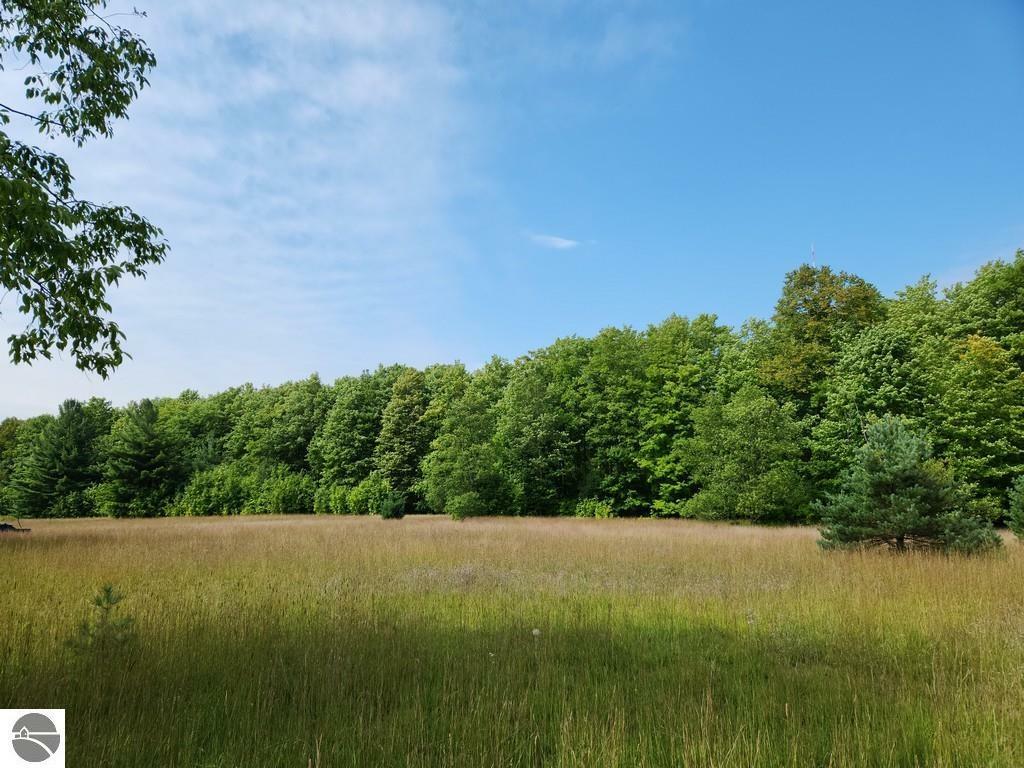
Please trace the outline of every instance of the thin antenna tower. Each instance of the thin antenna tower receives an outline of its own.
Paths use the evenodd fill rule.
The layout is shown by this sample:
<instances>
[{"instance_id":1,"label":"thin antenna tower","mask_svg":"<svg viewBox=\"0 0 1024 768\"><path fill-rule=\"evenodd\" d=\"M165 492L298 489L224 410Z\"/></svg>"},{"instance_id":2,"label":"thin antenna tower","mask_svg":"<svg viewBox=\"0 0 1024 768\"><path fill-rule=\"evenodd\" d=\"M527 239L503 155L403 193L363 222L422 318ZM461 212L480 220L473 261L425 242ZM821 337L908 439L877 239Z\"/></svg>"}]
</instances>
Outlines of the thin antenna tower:
<instances>
[{"instance_id":1,"label":"thin antenna tower","mask_svg":"<svg viewBox=\"0 0 1024 768\"><path fill-rule=\"evenodd\" d=\"M816 256L815 245L812 241L811 250L811 263L812 267L816 267Z\"/></svg>"}]
</instances>

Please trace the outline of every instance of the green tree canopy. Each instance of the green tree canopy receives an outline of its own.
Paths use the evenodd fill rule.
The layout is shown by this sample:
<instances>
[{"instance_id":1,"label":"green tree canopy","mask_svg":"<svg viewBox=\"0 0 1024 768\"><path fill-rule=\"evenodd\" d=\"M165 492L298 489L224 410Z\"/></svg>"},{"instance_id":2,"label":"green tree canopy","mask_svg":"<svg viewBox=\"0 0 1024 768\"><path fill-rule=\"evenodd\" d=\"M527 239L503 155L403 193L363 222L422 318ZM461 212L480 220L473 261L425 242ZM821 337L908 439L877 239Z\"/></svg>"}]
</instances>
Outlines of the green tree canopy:
<instances>
[{"instance_id":1,"label":"green tree canopy","mask_svg":"<svg viewBox=\"0 0 1024 768\"><path fill-rule=\"evenodd\" d=\"M423 419L429 438L428 443L437 437L450 408L465 392L471 378L462 362L451 364L436 364L429 366L424 370L425 384L429 401Z\"/></svg>"},{"instance_id":2,"label":"green tree canopy","mask_svg":"<svg viewBox=\"0 0 1024 768\"><path fill-rule=\"evenodd\" d=\"M809 402L829 373L843 339L882 319L886 311L884 299L875 287L858 276L834 271L827 266L817 267L805 264L788 274L774 313L771 352L763 361L761 372L765 382L773 388L789 393L798 401Z\"/></svg>"},{"instance_id":3,"label":"green tree canopy","mask_svg":"<svg viewBox=\"0 0 1024 768\"><path fill-rule=\"evenodd\" d=\"M498 417L497 406L508 380L509 364L499 358L493 359L474 374L464 396L452 404L441 430L423 464L426 501L432 510L459 518L470 516L509 514L512 495L500 468L494 439Z\"/></svg>"},{"instance_id":4,"label":"green tree canopy","mask_svg":"<svg viewBox=\"0 0 1024 768\"><path fill-rule=\"evenodd\" d=\"M693 435L693 411L715 390L720 374L723 351L735 341L730 328L718 324L715 316L701 315L692 321L673 315L660 324L649 328L645 335L645 391L639 408L643 443L640 448L640 463L650 476L655 508L662 512L674 509L694 492L695 486L686 465L686 441Z\"/></svg>"},{"instance_id":5,"label":"green tree canopy","mask_svg":"<svg viewBox=\"0 0 1024 768\"><path fill-rule=\"evenodd\" d=\"M495 430L495 443L498 449L500 464L512 495L512 509L515 513L545 515L556 514L575 504L585 470L585 428L577 392L581 375L589 357L589 345L585 340L574 337L561 340L516 362L497 407L498 418Z\"/></svg>"},{"instance_id":6,"label":"green tree canopy","mask_svg":"<svg viewBox=\"0 0 1024 768\"><path fill-rule=\"evenodd\" d=\"M1013 483L1008 496L1009 518L1009 526L1019 539L1024 540L1024 474Z\"/></svg>"},{"instance_id":7,"label":"green tree canopy","mask_svg":"<svg viewBox=\"0 0 1024 768\"><path fill-rule=\"evenodd\" d=\"M585 445L587 464L581 492L583 496L609 502L617 514L641 514L649 510L650 476L641 463L641 410L646 384L644 345L643 336L630 328L609 328L600 332L590 343L590 354L582 371L579 390L582 419L586 426Z\"/></svg>"},{"instance_id":8,"label":"green tree canopy","mask_svg":"<svg viewBox=\"0 0 1024 768\"><path fill-rule=\"evenodd\" d=\"M421 372L399 364L323 385L318 377L257 389L248 384L204 398L194 391L121 411L112 430L113 411L105 401L66 404L58 416L0 422L0 505L19 516L92 514L97 504L109 514L226 514L264 512L400 513L426 510L453 515L666 515L799 523L823 508L811 503L846 488L868 425L891 416L929 441L954 470L958 510L993 520L1012 519L1012 482L1024 473L1024 376L1015 353L1020 256L1013 264L997 262L981 269L975 280L941 295L927 276L886 301L864 280L825 268L804 267L789 275L773 320L749 320L737 333L706 314L692 320L674 315L644 331L609 327L592 338L568 337L507 363L497 358L471 374L459 363L430 366ZM171 454L180 457L181 477L162 484L149 460Z\"/></svg>"},{"instance_id":9,"label":"green tree canopy","mask_svg":"<svg viewBox=\"0 0 1024 768\"><path fill-rule=\"evenodd\" d=\"M760 521L776 521L798 519L803 516L808 500L805 487L799 471L802 437L801 427L792 404L781 405L773 398L756 387L748 384L726 401L718 394L693 413L693 437L686 440L683 452L683 466L693 479L699 490L677 510L685 516L709 519L743 518Z\"/></svg>"},{"instance_id":10,"label":"green tree canopy","mask_svg":"<svg viewBox=\"0 0 1024 768\"><path fill-rule=\"evenodd\" d=\"M972 280L953 286L948 292L948 310L947 315L948 333L952 338L961 339L971 335L985 336L995 340L1011 351L1017 364L1024 367L1024 250L1018 250L1010 263L998 260L982 266Z\"/></svg>"},{"instance_id":11,"label":"green tree canopy","mask_svg":"<svg viewBox=\"0 0 1024 768\"><path fill-rule=\"evenodd\" d=\"M403 366L379 367L375 372L365 372L359 377L341 379L336 383L333 405L310 442L308 452L308 463L322 484L353 487L367 477L374 467L373 457L377 439L381 429L384 410L390 399L392 386L399 376L407 369Z\"/></svg>"},{"instance_id":12,"label":"green tree canopy","mask_svg":"<svg viewBox=\"0 0 1024 768\"><path fill-rule=\"evenodd\" d=\"M16 513L16 507L10 495L10 485L16 460L17 460L19 435L23 424L21 420L12 417L4 419L0 424L0 516Z\"/></svg>"},{"instance_id":13,"label":"green tree canopy","mask_svg":"<svg viewBox=\"0 0 1024 768\"><path fill-rule=\"evenodd\" d=\"M325 419L332 402L332 394L326 391L317 375L313 375L303 381L249 391L243 394L244 401L239 410L239 415L227 440L227 450L233 458L246 461L255 466L283 465L294 471L308 470L307 453L314 435Z\"/></svg>"},{"instance_id":14,"label":"green tree canopy","mask_svg":"<svg viewBox=\"0 0 1024 768\"><path fill-rule=\"evenodd\" d=\"M932 381L939 395L933 431L938 449L953 461L961 478L974 485L983 496L1000 506L1012 481L1024 471L1024 375L1009 352L993 339L981 336L970 336L966 340L952 344L946 360L935 369Z\"/></svg>"},{"instance_id":15,"label":"green tree canopy","mask_svg":"<svg viewBox=\"0 0 1024 768\"><path fill-rule=\"evenodd\" d=\"M406 511L415 510L417 503L414 492L420 481L420 466L429 446L429 433L424 418L429 402L424 373L414 369L408 369L400 374L393 384L389 401L382 414L381 427L374 451L374 465L393 492L402 497Z\"/></svg>"},{"instance_id":16,"label":"green tree canopy","mask_svg":"<svg viewBox=\"0 0 1024 768\"><path fill-rule=\"evenodd\" d=\"M203 471L221 463L228 455L228 441L246 403L246 395L252 391L252 387L236 387L203 399L195 390L186 390L177 397L161 401L159 405L160 419L182 444L184 457L190 473Z\"/></svg>"},{"instance_id":17,"label":"green tree canopy","mask_svg":"<svg viewBox=\"0 0 1024 768\"><path fill-rule=\"evenodd\" d=\"M821 420L814 427L812 445L812 474L827 487L838 477L851 461L868 423L887 414L903 416L913 424L923 423L934 412L936 398L933 391L929 349L920 335L905 327L902 323L887 321L867 328L844 345L832 374L823 386L824 406Z\"/></svg>"}]
</instances>

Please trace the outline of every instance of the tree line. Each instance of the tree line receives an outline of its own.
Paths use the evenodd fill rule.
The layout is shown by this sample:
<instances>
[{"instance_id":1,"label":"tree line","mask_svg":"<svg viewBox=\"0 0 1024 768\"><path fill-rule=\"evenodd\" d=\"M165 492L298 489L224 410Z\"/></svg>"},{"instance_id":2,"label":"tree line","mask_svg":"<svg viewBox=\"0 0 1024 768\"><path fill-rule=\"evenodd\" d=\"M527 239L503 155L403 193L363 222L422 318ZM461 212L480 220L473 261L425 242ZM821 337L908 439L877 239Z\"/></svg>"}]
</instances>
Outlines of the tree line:
<instances>
[{"instance_id":1,"label":"tree line","mask_svg":"<svg viewBox=\"0 0 1024 768\"><path fill-rule=\"evenodd\" d=\"M510 362L496 357L473 372L457 362L418 369L394 364L325 384L318 376L273 387L240 386L205 398L193 391L115 408L102 399L64 402L57 414L0 423L0 504L6 513L29 517L195 515L310 512L396 516L417 511L460 517L483 515L669 516L773 523L831 521L856 493L881 495L861 512L891 503L893 482L916 489L895 514L907 515L936 504L959 519L997 524L1011 520L1024 469L1024 253L982 266L971 280L942 291L927 277L888 298L859 276L805 264L787 275L772 318L750 320L737 331L705 313L691 319L674 315L646 329L606 328L592 338L568 337ZM902 480L881 477L903 461ZM843 526L827 528L841 542Z\"/></svg>"}]
</instances>

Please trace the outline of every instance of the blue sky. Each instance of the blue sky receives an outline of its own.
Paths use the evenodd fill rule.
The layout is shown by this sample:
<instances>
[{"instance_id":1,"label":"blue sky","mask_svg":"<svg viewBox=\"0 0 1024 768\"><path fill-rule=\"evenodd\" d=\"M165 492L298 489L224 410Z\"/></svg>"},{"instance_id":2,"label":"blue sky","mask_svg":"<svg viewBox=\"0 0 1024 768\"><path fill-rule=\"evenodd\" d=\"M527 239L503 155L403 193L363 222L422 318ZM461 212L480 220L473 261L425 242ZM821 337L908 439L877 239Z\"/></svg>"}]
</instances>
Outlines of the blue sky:
<instances>
[{"instance_id":1,"label":"blue sky","mask_svg":"<svg viewBox=\"0 0 1024 768\"><path fill-rule=\"evenodd\" d=\"M113 139L68 152L83 193L101 201L128 202L164 229L173 249L167 263L116 292L113 303L134 357L106 383L76 371L66 359L18 369L4 363L0 386L2 416L53 410L64 397L107 396L117 403L192 387L208 393L240 382L277 383L317 371L327 379L395 360L418 365L457 358L475 367L493 353L512 357L571 333L591 334L605 325L645 326L670 314L715 312L729 324L770 314L785 272L807 259L814 242L819 262L856 272L890 293L928 271L945 284L968 277L977 265L1024 246L1024 5L1018 1L865 3L714 1L675 2L367 0L363 2L177 0L148 6L149 17L135 24L160 59L151 84ZM0 331L18 326L12 303L1 306ZM6 93L17 87L7 73L1 82Z\"/></svg>"}]
</instances>

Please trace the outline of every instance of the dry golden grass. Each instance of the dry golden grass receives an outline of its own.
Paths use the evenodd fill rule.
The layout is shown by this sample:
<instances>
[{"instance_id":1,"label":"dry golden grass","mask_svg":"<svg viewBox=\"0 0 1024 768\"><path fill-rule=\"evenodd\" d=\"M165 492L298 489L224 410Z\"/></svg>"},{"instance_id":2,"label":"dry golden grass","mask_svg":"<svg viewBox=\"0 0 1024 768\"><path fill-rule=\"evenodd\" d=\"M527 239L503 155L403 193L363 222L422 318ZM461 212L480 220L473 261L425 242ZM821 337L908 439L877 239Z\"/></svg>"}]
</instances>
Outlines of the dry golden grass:
<instances>
[{"instance_id":1,"label":"dry golden grass","mask_svg":"<svg viewBox=\"0 0 1024 768\"><path fill-rule=\"evenodd\" d=\"M35 521L31 535L0 538L8 594L0 604L0 707L67 707L70 766L593 766L1024 765L1024 548L1011 540L999 555L983 558L820 552L811 529L742 527L673 521L407 518L401 521L340 517ZM63 644L89 611L89 597L108 581L128 595L120 610L136 620L135 641L122 649L74 652Z\"/></svg>"}]
</instances>

